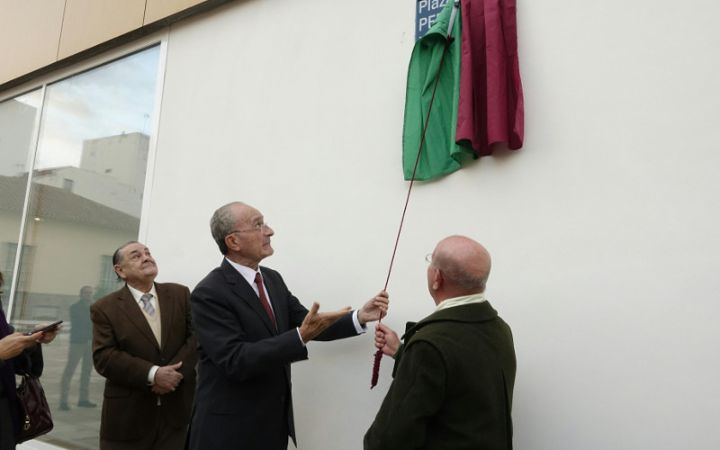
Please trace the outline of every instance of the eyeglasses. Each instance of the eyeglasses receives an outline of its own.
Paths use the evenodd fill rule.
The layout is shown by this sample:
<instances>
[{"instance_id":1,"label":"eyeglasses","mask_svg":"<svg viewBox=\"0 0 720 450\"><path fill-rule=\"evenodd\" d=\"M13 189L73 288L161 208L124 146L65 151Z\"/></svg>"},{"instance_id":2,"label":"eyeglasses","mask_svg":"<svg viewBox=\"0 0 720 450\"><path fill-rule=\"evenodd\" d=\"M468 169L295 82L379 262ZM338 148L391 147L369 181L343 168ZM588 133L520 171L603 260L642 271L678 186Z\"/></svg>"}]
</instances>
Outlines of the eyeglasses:
<instances>
[{"instance_id":1,"label":"eyeglasses","mask_svg":"<svg viewBox=\"0 0 720 450\"><path fill-rule=\"evenodd\" d=\"M426 262L431 263L432 263L433 255L432 253L428 253L425 257Z\"/></svg>"},{"instance_id":2,"label":"eyeglasses","mask_svg":"<svg viewBox=\"0 0 720 450\"><path fill-rule=\"evenodd\" d=\"M265 229L270 229L269 225L263 222L260 222L255 224L250 228L239 230L233 230L228 233L228 235L235 233L254 232L267 230Z\"/></svg>"}]
</instances>

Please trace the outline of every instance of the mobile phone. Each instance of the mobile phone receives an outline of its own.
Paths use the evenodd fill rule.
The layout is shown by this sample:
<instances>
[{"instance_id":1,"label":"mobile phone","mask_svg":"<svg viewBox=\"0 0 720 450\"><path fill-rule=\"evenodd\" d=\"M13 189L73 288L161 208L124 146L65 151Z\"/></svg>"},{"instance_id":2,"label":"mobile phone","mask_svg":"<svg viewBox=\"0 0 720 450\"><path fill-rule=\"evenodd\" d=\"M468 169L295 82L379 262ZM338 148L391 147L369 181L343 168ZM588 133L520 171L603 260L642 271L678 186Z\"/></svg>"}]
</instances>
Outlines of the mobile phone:
<instances>
[{"instance_id":1,"label":"mobile phone","mask_svg":"<svg viewBox=\"0 0 720 450\"><path fill-rule=\"evenodd\" d=\"M51 331L58 327L64 321L60 320L59 320L41 328L30 331L25 333L26 335L30 335L34 334L38 332L42 332Z\"/></svg>"}]
</instances>

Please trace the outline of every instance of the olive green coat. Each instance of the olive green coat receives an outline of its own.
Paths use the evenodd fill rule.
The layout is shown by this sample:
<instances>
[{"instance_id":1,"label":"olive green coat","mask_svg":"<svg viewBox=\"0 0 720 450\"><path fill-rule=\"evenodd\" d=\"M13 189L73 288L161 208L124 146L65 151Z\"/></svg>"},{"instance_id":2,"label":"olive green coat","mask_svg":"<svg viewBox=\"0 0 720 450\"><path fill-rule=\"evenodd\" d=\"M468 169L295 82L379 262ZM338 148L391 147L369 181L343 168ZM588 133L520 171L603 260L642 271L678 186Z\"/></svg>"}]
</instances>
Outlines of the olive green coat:
<instances>
[{"instance_id":1,"label":"olive green coat","mask_svg":"<svg viewBox=\"0 0 720 450\"><path fill-rule=\"evenodd\" d=\"M516 367L516 362L511 330L488 302L453 307L436 312L410 327L403 338L405 342L396 356L394 380L372 425L364 437L364 450L405 450L415 449L438 450L512 450L511 406Z\"/></svg>"}]
</instances>

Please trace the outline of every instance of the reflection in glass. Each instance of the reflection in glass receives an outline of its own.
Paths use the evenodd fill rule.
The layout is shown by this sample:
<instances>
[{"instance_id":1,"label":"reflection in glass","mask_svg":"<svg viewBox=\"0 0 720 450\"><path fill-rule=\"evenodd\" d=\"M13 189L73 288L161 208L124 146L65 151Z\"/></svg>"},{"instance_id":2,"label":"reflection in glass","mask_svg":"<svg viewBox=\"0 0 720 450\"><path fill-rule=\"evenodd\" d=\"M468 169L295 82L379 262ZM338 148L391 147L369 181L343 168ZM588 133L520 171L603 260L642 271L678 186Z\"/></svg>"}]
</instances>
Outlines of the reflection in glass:
<instances>
[{"instance_id":1,"label":"reflection in glass","mask_svg":"<svg viewBox=\"0 0 720 450\"><path fill-rule=\"evenodd\" d=\"M34 131L41 100L41 89L31 92L0 103L0 272L4 274L6 284L4 288L7 295L3 295L3 309L8 312L8 306L5 302L11 290L13 272L19 239L23 208L28 181L27 177L29 160ZM27 274L21 273L19 279L24 282Z\"/></svg>"},{"instance_id":2,"label":"reflection in glass","mask_svg":"<svg viewBox=\"0 0 720 450\"><path fill-rule=\"evenodd\" d=\"M98 445L98 432L103 379L92 370L90 358L91 332L89 309L91 302L121 287L112 271L111 255L116 248L127 241L137 239L150 140L150 119L153 115L159 48L153 47L46 87L32 177L12 314L15 325L29 327L42 321L64 319L63 330L56 340L44 350L45 358L44 387L54 414L55 428L48 436L54 443L65 442L69 447L95 449ZM17 230L14 239L7 242L17 247ZM27 180L27 169L17 174Z\"/></svg>"}]
</instances>

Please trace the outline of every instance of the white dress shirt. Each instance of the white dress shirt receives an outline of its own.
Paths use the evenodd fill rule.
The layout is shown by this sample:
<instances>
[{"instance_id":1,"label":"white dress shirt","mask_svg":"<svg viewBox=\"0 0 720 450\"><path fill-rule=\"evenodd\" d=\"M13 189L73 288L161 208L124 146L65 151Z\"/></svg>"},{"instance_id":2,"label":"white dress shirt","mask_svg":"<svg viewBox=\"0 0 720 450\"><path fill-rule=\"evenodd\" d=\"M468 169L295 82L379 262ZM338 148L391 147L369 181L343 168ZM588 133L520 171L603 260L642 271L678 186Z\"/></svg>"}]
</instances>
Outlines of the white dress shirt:
<instances>
[{"instance_id":1,"label":"white dress shirt","mask_svg":"<svg viewBox=\"0 0 720 450\"><path fill-rule=\"evenodd\" d=\"M127 286L133 297L146 318L148 320L147 314L143 306L143 302L139 299L146 293L136 289L128 284ZM155 315L158 321L160 320L160 307L154 282L149 292L152 296L149 302L152 304L155 309ZM153 365L149 371L147 380L149 385L154 385L154 378L159 366ZM161 328L158 328L156 338L160 345Z\"/></svg>"},{"instance_id":2,"label":"white dress shirt","mask_svg":"<svg viewBox=\"0 0 720 450\"><path fill-rule=\"evenodd\" d=\"M259 298L259 293L255 281L256 273L261 272L260 269L256 270L252 268L239 264L226 258L225 258L243 277L253 289L256 294ZM366 332L366 327L360 324L357 316L359 311L355 310L352 317L356 332L359 334ZM263 286L270 306L274 314L274 310L268 289L264 286ZM299 330L299 327L296 327L297 333L301 343L305 345ZM263 275L263 284L265 280Z\"/></svg>"}]
</instances>

